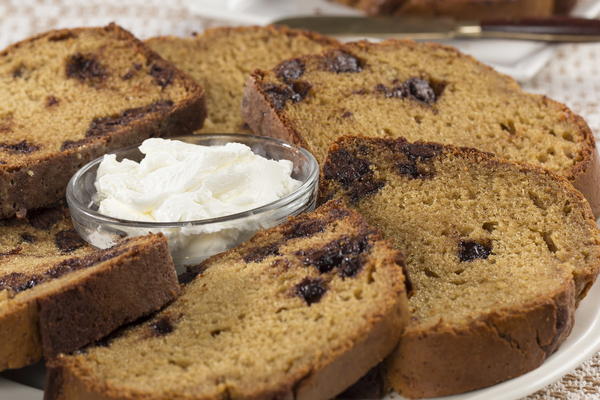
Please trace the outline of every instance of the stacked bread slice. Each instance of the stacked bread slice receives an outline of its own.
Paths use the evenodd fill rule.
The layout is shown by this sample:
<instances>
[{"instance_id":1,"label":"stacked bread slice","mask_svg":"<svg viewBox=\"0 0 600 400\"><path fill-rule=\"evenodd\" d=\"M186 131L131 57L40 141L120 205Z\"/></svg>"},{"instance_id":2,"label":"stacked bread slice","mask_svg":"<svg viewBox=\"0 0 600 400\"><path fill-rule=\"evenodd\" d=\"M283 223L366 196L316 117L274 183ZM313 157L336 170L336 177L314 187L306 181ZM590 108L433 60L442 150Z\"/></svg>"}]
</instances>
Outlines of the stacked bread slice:
<instances>
[{"instance_id":1,"label":"stacked bread slice","mask_svg":"<svg viewBox=\"0 0 600 400\"><path fill-rule=\"evenodd\" d=\"M313 33L272 26L263 27L251 26L252 27L222 28L210 29L191 38L182 38L169 36L152 38L145 43L166 59L172 62L199 82L205 88L208 114L204 127L197 133L224 133L249 132L241 117L240 112L244 83L250 73L259 68L269 68L282 60L308 54L319 53L325 49L339 44L336 40Z\"/></svg>"},{"instance_id":2,"label":"stacked bread slice","mask_svg":"<svg viewBox=\"0 0 600 400\"><path fill-rule=\"evenodd\" d=\"M110 249L98 250L86 244L75 231L65 206L31 212L27 219L11 219L2 221L0 228L0 370L21 367L37 361L42 357L51 358L62 352L70 352L104 337L125 323L133 321L158 309L176 297L179 292L179 286L165 237L154 235L127 240Z\"/></svg>"},{"instance_id":3,"label":"stacked bread slice","mask_svg":"<svg viewBox=\"0 0 600 400\"><path fill-rule=\"evenodd\" d=\"M0 205L0 225L0 370L19 367L35 362L42 357L51 358L62 352L69 352L102 338L121 326L157 310L179 294L179 285L165 237L151 236L127 240L108 250L97 250L85 244L74 229L65 205L39 208L60 203L64 199L66 184L76 170L92 159L114 149L138 143L149 137L190 133L201 126L205 115L203 89L191 78L163 59L122 28L112 24L102 28L86 28L52 31L10 46L0 53L0 85L3 95L0 109Z\"/></svg>"},{"instance_id":4,"label":"stacked bread slice","mask_svg":"<svg viewBox=\"0 0 600 400\"><path fill-rule=\"evenodd\" d=\"M85 163L111 150L138 143L149 137L187 134L202 126L205 114L203 89L193 80L156 54L128 32L112 24L102 28L87 28L52 31L12 45L0 53L0 89L3 95L0 110L0 218L22 215L29 209L49 206L63 198L66 185L71 176Z\"/></svg>"},{"instance_id":5,"label":"stacked bread slice","mask_svg":"<svg viewBox=\"0 0 600 400\"><path fill-rule=\"evenodd\" d=\"M88 348L77 354L60 356L53 362L46 399L214 399L265 399L269 398L328 399L338 394L386 356L394 348L408 318L402 256L393 249L356 212L330 202L312 213L293 218L278 227L263 231L237 248L213 257L191 271L181 297L151 319L121 333L105 346Z\"/></svg>"},{"instance_id":6,"label":"stacked bread slice","mask_svg":"<svg viewBox=\"0 0 600 400\"><path fill-rule=\"evenodd\" d=\"M246 121L255 132L288 140L306 147L322 162L330 144L340 135L353 134L384 138L406 137L409 141L422 140L477 148L510 160L531 163L548 169L568 179L586 196L596 214L600 212L600 188L595 183L600 177L600 166L593 136L585 122L563 105L542 96L524 93L516 82L450 47L404 41L391 40L379 43L359 42L347 44L321 54L285 61L269 70L255 72L248 81L245 94L243 113Z\"/></svg>"},{"instance_id":7,"label":"stacked bread slice","mask_svg":"<svg viewBox=\"0 0 600 400\"><path fill-rule=\"evenodd\" d=\"M394 389L409 397L433 397L459 393L491 385L522 374L538 366L557 349L571 331L576 306L592 285L600 269L600 235L589 206L583 197L566 180L540 168L500 161L489 154L472 149L422 142L410 143L403 139L383 139L360 137L343 137L332 146L322 171L322 198L344 198L361 212L370 223L380 228L386 237L405 253L408 274L414 291L410 299L411 319L396 349L387 362L386 379Z\"/></svg>"}]
</instances>

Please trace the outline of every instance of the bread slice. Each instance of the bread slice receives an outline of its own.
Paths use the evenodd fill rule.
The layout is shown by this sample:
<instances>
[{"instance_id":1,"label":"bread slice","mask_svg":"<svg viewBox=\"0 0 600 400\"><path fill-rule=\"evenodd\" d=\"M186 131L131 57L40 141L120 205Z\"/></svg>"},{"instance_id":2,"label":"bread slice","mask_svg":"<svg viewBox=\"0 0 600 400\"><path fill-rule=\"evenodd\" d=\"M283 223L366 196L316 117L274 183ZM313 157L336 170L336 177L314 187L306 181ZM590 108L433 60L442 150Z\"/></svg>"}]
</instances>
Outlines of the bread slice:
<instances>
[{"instance_id":1,"label":"bread slice","mask_svg":"<svg viewBox=\"0 0 600 400\"><path fill-rule=\"evenodd\" d=\"M400 254L389 246L358 214L331 202L312 213L293 218L283 225L259 233L240 247L211 258L191 272L200 274L184 287L182 296L150 320L124 332L104 347L94 347L73 355L61 355L53 364L45 399L116 399L129 398L160 399L261 399L266 398L329 399L351 384L391 351L397 342L407 318L405 285Z\"/></svg>"},{"instance_id":2,"label":"bread slice","mask_svg":"<svg viewBox=\"0 0 600 400\"><path fill-rule=\"evenodd\" d=\"M252 26L233 28L229 27L210 29L191 38L181 38L172 36L152 38L145 42L148 46L189 74L205 88L208 116L204 126L198 133L217 133L250 132L241 119L240 111L244 82L249 74L258 68L268 68L283 60L306 54L318 53L326 48L340 44L335 40L313 33L272 26L261 27Z\"/></svg>"},{"instance_id":3,"label":"bread slice","mask_svg":"<svg viewBox=\"0 0 600 400\"><path fill-rule=\"evenodd\" d=\"M411 319L398 347L389 359L387 377L393 388L408 397L434 397L459 393L495 384L534 369L556 350L571 331L575 307L592 285L600 268L600 235L587 202L565 179L539 168L502 161L478 150L422 142L410 143L402 139L342 137L332 146L322 172L322 198L346 198L405 255L408 273L414 292L409 300Z\"/></svg>"},{"instance_id":4,"label":"bread slice","mask_svg":"<svg viewBox=\"0 0 600 400\"><path fill-rule=\"evenodd\" d=\"M593 136L585 122L563 105L542 96L524 93L516 82L452 48L434 44L420 44L408 41L389 40L378 44L365 42L351 43L322 55L314 55L284 62L272 70L255 72L247 83L243 113L250 127L259 134L282 138L304 146L323 162L328 146L342 134L355 134L386 138L405 137L409 140L426 140L478 148L511 160L526 162L542 166L570 180L589 200L595 213L600 213L600 186L595 184L600 178L600 166Z\"/></svg>"},{"instance_id":5,"label":"bread slice","mask_svg":"<svg viewBox=\"0 0 600 400\"><path fill-rule=\"evenodd\" d=\"M554 14L567 14L576 2L570 0L440 0L336 0L337 2L361 9L370 15L383 15L450 16L462 19L481 19L486 18L496 19L500 17L505 18L548 17Z\"/></svg>"},{"instance_id":6,"label":"bread slice","mask_svg":"<svg viewBox=\"0 0 600 400\"><path fill-rule=\"evenodd\" d=\"M201 126L205 116L203 90L193 80L157 55L129 33L116 25L112 24L102 28L86 28L52 31L15 44L0 52L0 91L4 94L0 109L0 219L23 213L28 209L48 206L63 198L67 182L77 169L87 162L113 149L135 144L149 137L179 135L189 133Z\"/></svg>"},{"instance_id":7,"label":"bread slice","mask_svg":"<svg viewBox=\"0 0 600 400\"><path fill-rule=\"evenodd\" d=\"M0 370L25 366L39 360L43 354L47 358L55 357L59 352L69 352L105 336L123 324L156 310L174 298L179 292L178 281L165 238L158 234L127 240L107 250L98 250L86 245L73 228L68 212L64 206L29 213L28 220L11 219L0 221Z\"/></svg>"}]
</instances>

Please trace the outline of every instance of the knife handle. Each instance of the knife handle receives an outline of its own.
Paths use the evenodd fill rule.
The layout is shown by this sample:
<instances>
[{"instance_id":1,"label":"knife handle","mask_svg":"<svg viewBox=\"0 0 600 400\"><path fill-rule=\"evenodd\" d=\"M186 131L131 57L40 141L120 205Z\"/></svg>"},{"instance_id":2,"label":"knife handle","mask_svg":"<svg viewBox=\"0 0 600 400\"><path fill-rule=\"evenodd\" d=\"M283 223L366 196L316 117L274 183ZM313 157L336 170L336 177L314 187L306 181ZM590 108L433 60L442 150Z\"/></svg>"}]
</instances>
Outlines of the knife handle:
<instances>
[{"instance_id":1,"label":"knife handle","mask_svg":"<svg viewBox=\"0 0 600 400\"><path fill-rule=\"evenodd\" d=\"M516 39L539 40L561 42L579 42L600 41L600 20L583 18L554 16L556 17L534 18L527 18L514 20L504 19L485 20L481 22L481 37L487 37Z\"/></svg>"}]
</instances>

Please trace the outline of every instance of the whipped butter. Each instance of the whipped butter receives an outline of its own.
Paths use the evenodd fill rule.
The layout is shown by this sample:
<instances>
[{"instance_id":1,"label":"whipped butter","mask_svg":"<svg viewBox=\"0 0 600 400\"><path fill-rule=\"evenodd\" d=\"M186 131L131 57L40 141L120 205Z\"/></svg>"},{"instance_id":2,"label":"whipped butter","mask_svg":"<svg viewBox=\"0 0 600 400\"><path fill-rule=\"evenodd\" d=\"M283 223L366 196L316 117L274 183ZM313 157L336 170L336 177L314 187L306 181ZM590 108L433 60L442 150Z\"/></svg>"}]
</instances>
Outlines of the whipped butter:
<instances>
[{"instance_id":1,"label":"whipped butter","mask_svg":"<svg viewBox=\"0 0 600 400\"><path fill-rule=\"evenodd\" d=\"M231 143L215 146L203 146L172 140L153 138L143 142L139 149L146 156L139 162L127 159L118 162L115 155L105 155L99 166L95 183L97 192L96 201L102 214L121 219L150 222L185 222L225 216L257 208L282 198L299 188L302 182L291 178L293 163L287 160L269 160L254 153L248 146L238 143ZM262 227L260 221L247 218L241 221L231 221L215 224L188 226L181 228L152 229L153 232L161 231L168 237L174 257L179 264L193 262L231 247L250 237L255 231Z\"/></svg>"}]
</instances>

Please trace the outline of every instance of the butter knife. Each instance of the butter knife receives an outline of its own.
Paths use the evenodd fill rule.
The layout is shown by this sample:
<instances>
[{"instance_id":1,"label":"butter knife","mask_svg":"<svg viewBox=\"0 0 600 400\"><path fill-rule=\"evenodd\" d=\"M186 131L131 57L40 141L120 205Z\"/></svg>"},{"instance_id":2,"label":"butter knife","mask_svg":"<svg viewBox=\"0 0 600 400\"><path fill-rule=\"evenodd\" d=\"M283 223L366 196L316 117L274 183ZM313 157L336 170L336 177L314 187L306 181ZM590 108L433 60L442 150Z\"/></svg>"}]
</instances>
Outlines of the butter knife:
<instances>
[{"instance_id":1,"label":"butter knife","mask_svg":"<svg viewBox=\"0 0 600 400\"><path fill-rule=\"evenodd\" d=\"M591 42L600 41L600 20L574 17L560 17L530 18L514 20L506 20L502 19L477 21L459 21L451 18L381 17L327 16L297 16L276 20L274 24L286 25L291 28L310 30L324 34L342 38L347 37L366 37L386 39L391 38L408 38L418 40L431 40L472 38L477 39L486 38L527 40L551 42Z\"/></svg>"}]
</instances>

